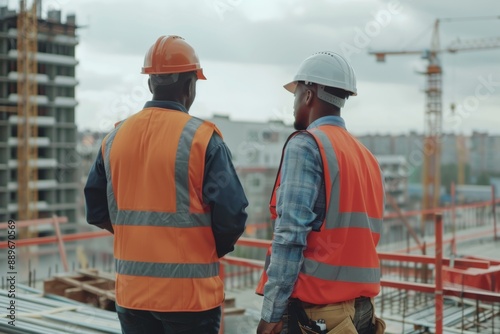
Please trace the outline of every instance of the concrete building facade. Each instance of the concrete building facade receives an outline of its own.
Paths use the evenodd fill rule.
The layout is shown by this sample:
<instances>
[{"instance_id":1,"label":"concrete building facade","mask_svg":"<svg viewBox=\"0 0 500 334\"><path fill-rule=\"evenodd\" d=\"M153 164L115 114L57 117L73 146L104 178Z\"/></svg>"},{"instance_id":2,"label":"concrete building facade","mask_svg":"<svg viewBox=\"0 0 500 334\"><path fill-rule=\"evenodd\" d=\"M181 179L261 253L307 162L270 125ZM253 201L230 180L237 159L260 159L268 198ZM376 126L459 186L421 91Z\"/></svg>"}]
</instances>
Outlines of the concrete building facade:
<instances>
[{"instance_id":1,"label":"concrete building facade","mask_svg":"<svg viewBox=\"0 0 500 334\"><path fill-rule=\"evenodd\" d=\"M36 206L39 217L49 217L55 214L68 217L70 222L75 222L77 218L78 202L79 158L75 150L77 141L77 127L75 123L75 108L77 104L75 97L75 88L78 83L75 77L75 68L78 63L75 57L75 48L78 43L76 20L75 15L68 15L63 23L60 11L50 10L45 18L38 17L37 69L36 78L38 89L36 98L38 111L36 119L38 134L35 139L38 154L36 161L29 162L37 166L38 180L29 187L36 187L38 194ZM17 218L17 125L19 121L16 113L0 111L0 221ZM16 107L18 98L17 91L17 12L1 6L0 11L0 106L9 107ZM37 4L41 9L41 1Z\"/></svg>"},{"instance_id":2,"label":"concrete building facade","mask_svg":"<svg viewBox=\"0 0 500 334\"><path fill-rule=\"evenodd\" d=\"M207 120L213 122L221 130L225 141L231 152L234 165L249 201L248 211L247 234L251 236L262 237L270 236L270 226L269 201L280 162L283 146L289 136L294 130L292 125L287 125L280 121L256 122L231 120L228 116L216 115Z\"/></svg>"}]
</instances>

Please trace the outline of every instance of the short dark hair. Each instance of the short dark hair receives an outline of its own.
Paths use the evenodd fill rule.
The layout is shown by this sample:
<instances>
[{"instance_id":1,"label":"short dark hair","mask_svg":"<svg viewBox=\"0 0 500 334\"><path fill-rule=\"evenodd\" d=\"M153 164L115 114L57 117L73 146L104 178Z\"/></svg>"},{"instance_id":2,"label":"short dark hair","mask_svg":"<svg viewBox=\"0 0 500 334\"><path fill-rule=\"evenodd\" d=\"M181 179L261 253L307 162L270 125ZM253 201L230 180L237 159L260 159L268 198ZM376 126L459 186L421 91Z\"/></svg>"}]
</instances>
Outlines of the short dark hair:
<instances>
[{"instance_id":1,"label":"short dark hair","mask_svg":"<svg viewBox=\"0 0 500 334\"><path fill-rule=\"evenodd\" d=\"M351 93L343 89L337 88L336 87L324 86L324 91L328 93L336 96L343 99L348 99L349 96L352 95ZM303 84L307 87L309 85L314 84L310 82L307 85L305 81L298 81L298 83ZM315 83L313 83L317 86L319 86L319 84Z\"/></svg>"},{"instance_id":2,"label":"short dark hair","mask_svg":"<svg viewBox=\"0 0 500 334\"><path fill-rule=\"evenodd\" d=\"M324 91L328 93L336 96L343 99L348 99L348 98L351 94L351 93L346 91L346 90L334 87L324 86Z\"/></svg>"},{"instance_id":3,"label":"short dark hair","mask_svg":"<svg viewBox=\"0 0 500 334\"><path fill-rule=\"evenodd\" d=\"M196 74L195 72L181 72L183 73L163 74L154 74L150 75L151 83L153 87L161 87L164 89L166 88L174 90L178 87L183 85L184 82Z\"/></svg>"},{"instance_id":4,"label":"short dark hair","mask_svg":"<svg viewBox=\"0 0 500 334\"><path fill-rule=\"evenodd\" d=\"M196 72L193 71L189 72L176 73L175 75L167 74L150 75L150 84L152 93L156 96L165 98L169 99L173 98L182 94L187 81L188 82L191 79L196 79Z\"/></svg>"}]
</instances>

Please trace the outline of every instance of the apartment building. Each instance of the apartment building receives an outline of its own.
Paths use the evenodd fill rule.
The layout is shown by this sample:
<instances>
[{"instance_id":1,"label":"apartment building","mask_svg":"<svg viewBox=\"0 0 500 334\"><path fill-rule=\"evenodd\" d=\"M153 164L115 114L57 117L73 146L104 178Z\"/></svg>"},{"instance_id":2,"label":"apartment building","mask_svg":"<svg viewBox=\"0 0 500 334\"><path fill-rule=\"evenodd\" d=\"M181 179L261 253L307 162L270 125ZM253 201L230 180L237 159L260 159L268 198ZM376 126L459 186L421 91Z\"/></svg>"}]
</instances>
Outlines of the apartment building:
<instances>
[{"instance_id":1,"label":"apartment building","mask_svg":"<svg viewBox=\"0 0 500 334\"><path fill-rule=\"evenodd\" d=\"M38 13L37 54L36 52L37 66L36 81L38 86L36 100L38 110L36 120L38 132L36 138L30 139L30 145L37 145L37 158L29 162L36 166L38 176L35 184L31 183L28 187L37 189L38 197L36 207L39 217L49 217L55 214L68 217L69 221L73 222L77 220L78 202L79 158L76 152L77 132L75 121L75 108L77 104L75 97L75 88L78 83L75 77L75 68L79 62L75 59L75 48L78 43L76 20L76 15L67 15L64 21L61 17L61 12L57 10L49 10L45 19ZM16 112L2 111L8 107L15 108L18 100L17 83L18 74L17 69L17 35L17 12L6 7L0 7L0 110L0 174L0 221L17 218L18 214L17 152L18 140L17 135L19 119ZM37 1L37 5L41 10L41 1Z\"/></svg>"}]
</instances>

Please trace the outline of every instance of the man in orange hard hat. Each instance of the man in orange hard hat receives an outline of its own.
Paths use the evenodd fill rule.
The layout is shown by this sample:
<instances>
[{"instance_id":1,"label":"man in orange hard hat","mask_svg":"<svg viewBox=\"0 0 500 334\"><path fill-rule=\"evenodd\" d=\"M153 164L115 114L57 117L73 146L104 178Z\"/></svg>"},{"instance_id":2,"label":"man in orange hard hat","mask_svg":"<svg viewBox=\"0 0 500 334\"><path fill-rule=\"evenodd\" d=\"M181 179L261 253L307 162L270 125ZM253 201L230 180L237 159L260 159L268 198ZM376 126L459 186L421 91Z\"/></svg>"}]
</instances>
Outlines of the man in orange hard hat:
<instances>
[{"instance_id":1,"label":"man in orange hard hat","mask_svg":"<svg viewBox=\"0 0 500 334\"><path fill-rule=\"evenodd\" d=\"M190 116L188 112L195 98L197 79L206 80L194 49L179 36L161 36L151 47L145 57L142 73L149 75L149 87L153 95L152 101L147 102L143 110L119 123L105 138L88 178L85 190L88 222L114 233L114 251L116 275L116 306L123 333L129 334L144 333L219 333L221 308L224 297L223 284L219 276L219 258L232 251L245 226L247 200L231 161L231 155L217 127L212 123Z\"/></svg>"},{"instance_id":2,"label":"man in orange hard hat","mask_svg":"<svg viewBox=\"0 0 500 334\"><path fill-rule=\"evenodd\" d=\"M290 136L284 147L282 161L270 203L271 214L275 221L273 242L266 261L266 267L256 291L264 296L260 322L257 329L257 334L286 333L316 333L373 334L375 324L380 324L379 330L383 331L381 322L374 316L373 299L380 291L380 268L376 247L380 238L384 208L384 180L377 160L363 145L346 130L345 122L340 116L340 111L348 97L357 94L355 74L350 64L339 54L327 51L316 53L303 61L294 79L284 87L294 94L295 133Z\"/></svg>"}]
</instances>

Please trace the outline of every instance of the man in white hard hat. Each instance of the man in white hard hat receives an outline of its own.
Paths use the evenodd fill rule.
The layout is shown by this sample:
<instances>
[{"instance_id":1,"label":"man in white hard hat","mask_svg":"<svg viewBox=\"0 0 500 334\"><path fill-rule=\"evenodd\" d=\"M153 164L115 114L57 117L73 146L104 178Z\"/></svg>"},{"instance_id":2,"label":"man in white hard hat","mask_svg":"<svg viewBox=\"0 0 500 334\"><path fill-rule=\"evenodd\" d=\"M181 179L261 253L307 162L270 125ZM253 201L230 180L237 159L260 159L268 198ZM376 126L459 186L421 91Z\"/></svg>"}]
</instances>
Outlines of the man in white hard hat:
<instances>
[{"instance_id":1,"label":"man in white hard hat","mask_svg":"<svg viewBox=\"0 0 500 334\"><path fill-rule=\"evenodd\" d=\"M318 52L303 61L294 79L284 87L295 95L294 110L296 131L287 140L270 205L275 224L273 241L266 260L266 267L256 292L264 296L260 322L257 330L257 334L280 333L326 333L336 329L335 333L374 333L375 322L373 299L380 291L380 269L376 248L379 241L384 207L384 184L381 170L374 156L346 130L345 123L340 116L340 111L349 96L357 95L355 74L350 64L341 56L332 52Z\"/></svg>"}]
</instances>

